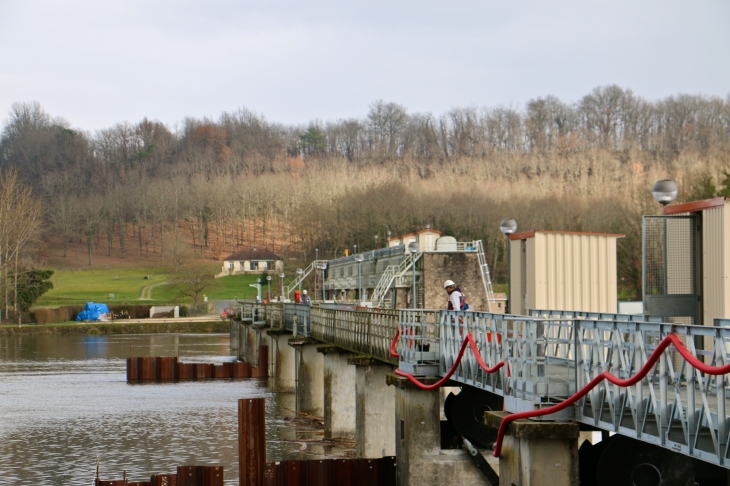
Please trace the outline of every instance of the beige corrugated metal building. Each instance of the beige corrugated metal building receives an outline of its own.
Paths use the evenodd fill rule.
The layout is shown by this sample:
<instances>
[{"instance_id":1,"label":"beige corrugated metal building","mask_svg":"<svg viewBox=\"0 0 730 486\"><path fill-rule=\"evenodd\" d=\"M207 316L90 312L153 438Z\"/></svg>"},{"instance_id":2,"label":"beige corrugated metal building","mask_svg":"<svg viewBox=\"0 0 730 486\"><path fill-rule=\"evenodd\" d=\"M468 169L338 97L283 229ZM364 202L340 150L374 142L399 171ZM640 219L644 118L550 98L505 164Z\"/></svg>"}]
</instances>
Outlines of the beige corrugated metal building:
<instances>
[{"instance_id":1,"label":"beige corrugated metal building","mask_svg":"<svg viewBox=\"0 0 730 486\"><path fill-rule=\"evenodd\" d=\"M617 284L616 239L625 236L621 234L589 233L542 230L512 234L510 238L510 314L526 314L528 309L572 310L594 312L617 312Z\"/></svg>"},{"instance_id":2,"label":"beige corrugated metal building","mask_svg":"<svg viewBox=\"0 0 730 486\"><path fill-rule=\"evenodd\" d=\"M713 318L730 318L730 202L724 197L667 206L663 209L666 216L692 215L697 216L697 235L699 239L697 246L701 250L698 255L700 273L698 281L699 307L699 321L705 325L713 325Z\"/></svg>"}]
</instances>

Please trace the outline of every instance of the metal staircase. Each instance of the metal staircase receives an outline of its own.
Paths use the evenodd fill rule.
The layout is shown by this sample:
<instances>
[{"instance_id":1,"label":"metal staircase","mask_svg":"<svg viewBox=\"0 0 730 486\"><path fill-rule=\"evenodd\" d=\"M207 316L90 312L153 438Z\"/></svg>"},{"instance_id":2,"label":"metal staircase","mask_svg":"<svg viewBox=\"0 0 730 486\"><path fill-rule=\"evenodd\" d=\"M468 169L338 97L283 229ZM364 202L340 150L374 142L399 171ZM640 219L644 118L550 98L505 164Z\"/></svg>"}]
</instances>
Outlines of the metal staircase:
<instances>
[{"instance_id":1,"label":"metal staircase","mask_svg":"<svg viewBox=\"0 0 730 486\"><path fill-rule=\"evenodd\" d=\"M402 262L397 266L391 265L386 268L374 291L371 299L375 307L383 307L384 301L388 291L396 279L400 280L404 275L420 258L425 252L421 251L414 254L408 253Z\"/></svg>"},{"instance_id":2,"label":"metal staircase","mask_svg":"<svg viewBox=\"0 0 730 486\"><path fill-rule=\"evenodd\" d=\"M491 280L489 268L487 263L483 245L481 240L476 240L473 247L477 248L479 265L485 290L488 304L488 312L492 312L492 303L495 302L495 298Z\"/></svg>"},{"instance_id":3,"label":"metal staircase","mask_svg":"<svg viewBox=\"0 0 730 486\"><path fill-rule=\"evenodd\" d=\"M290 293L296 289L314 270L321 268L320 266L326 266L328 262L325 260L315 260L308 266L304 269L303 273L299 276L284 289L286 295L289 300L290 297Z\"/></svg>"}]
</instances>

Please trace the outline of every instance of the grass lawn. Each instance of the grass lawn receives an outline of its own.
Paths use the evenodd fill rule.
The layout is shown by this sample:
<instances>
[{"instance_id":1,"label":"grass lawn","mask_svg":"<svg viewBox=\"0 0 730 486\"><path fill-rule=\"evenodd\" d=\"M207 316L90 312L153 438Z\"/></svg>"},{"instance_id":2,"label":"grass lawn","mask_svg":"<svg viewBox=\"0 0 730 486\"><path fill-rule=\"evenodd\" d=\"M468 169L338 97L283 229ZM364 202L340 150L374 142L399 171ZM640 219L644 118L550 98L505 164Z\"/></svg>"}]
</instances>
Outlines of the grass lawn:
<instances>
[{"instance_id":1,"label":"grass lawn","mask_svg":"<svg viewBox=\"0 0 730 486\"><path fill-rule=\"evenodd\" d=\"M170 279L172 274L172 268L161 267L157 268L137 267L130 268L91 269L87 270L56 270L51 279L54 288L45 294L36 302L34 306L58 306L76 304L81 304L91 301L107 303L138 301L141 289L148 285L164 282ZM113 300L110 294L114 294ZM149 275L149 279L144 278Z\"/></svg>"},{"instance_id":2,"label":"grass lawn","mask_svg":"<svg viewBox=\"0 0 730 486\"><path fill-rule=\"evenodd\" d=\"M167 285L163 285L153 288L151 294L153 300L139 300L142 289L147 286L166 282L175 277L172 267L138 267L134 268L121 268L78 270L56 270L51 279L54 285L53 289L44 295L34 305L51 307L81 304L91 301L110 304L119 303L161 304L166 303L191 303L190 299L179 296L176 290ZM257 282L259 275L237 275L216 279L213 287L203 292L211 299L255 298L256 290L248 285ZM212 264L209 270L212 273L219 271L220 265ZM275 292L275 283L279 278L275 278L272 282L272 293Z\"/></svg>"},{"instance_id":3,"label":"grass lawn","mask_svg":"<svg viewBox=\"0 0 730 486\"><path fill-rule=\"evenodd\" d=\"M207 289L203 293L211 300L219 299L248 298L255 298L257 294L257 290L249 285L256 283L260 275L237 275L223 277L216 279L213 286ZM179 297L177 290L168 285L157 287L152 290L152 298L156 301L187 303L191 303L190 299ZM274 280L272 280L272 295L275 291ZM265 298L266 292L266 287L263 287L262 292Z\"/></svg>"}]
</instances>

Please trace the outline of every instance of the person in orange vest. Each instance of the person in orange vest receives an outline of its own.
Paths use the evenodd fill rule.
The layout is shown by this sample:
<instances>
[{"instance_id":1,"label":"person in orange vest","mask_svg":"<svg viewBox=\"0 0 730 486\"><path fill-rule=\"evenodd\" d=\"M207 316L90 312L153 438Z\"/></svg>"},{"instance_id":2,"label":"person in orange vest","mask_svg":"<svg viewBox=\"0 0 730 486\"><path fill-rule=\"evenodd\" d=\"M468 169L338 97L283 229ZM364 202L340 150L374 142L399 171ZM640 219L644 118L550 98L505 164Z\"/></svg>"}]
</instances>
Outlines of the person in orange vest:
<instances>
[{"instance_id":1,"label":"person in orange vest","mask_svg":"<svg viewBox=\"0 0 730 486\"><path fill-rule=\"evenodd\" d=\"M301 299L300 292L299 290L295 290L294 295L295 303L300 303Z\"/></svg>"}]
</instances>

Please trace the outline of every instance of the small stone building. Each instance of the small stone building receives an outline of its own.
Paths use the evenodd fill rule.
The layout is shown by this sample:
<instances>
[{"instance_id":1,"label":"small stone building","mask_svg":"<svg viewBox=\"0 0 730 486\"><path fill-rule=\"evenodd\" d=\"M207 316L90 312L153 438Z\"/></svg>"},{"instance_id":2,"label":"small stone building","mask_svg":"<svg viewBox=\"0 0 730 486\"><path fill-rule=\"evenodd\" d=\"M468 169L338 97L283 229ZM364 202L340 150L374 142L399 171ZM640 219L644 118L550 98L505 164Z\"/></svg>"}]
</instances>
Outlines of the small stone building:
<instances>
[{"instance_id":1,"label":"small stone building","mask_svg":"<svg viewBox=\"0 0 730 486\"><path fill-rule=\"evenodd\" d=\"M225 276L239 274L246 274L267 272L272 273L282 272L284 267L283 259L266 249L262 249L254 248L252 249L242 249L226 257L222 267L222 271L218 276Z\"/></svg>"}]
</instances>

